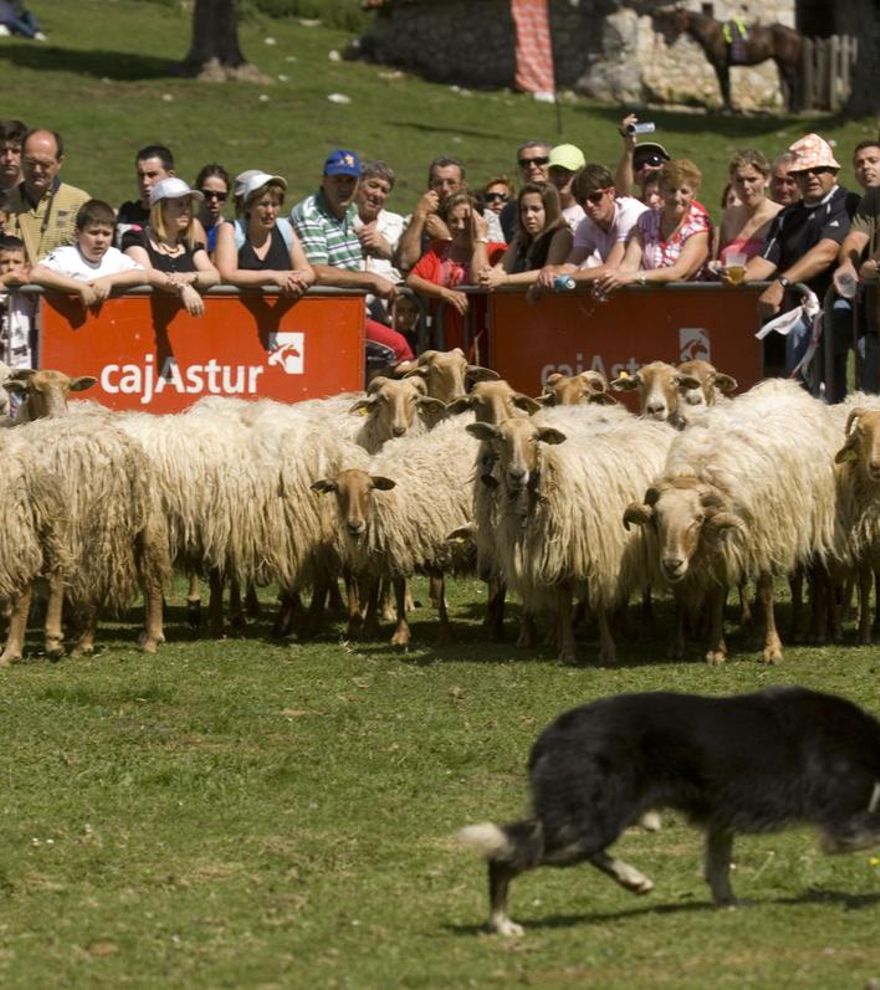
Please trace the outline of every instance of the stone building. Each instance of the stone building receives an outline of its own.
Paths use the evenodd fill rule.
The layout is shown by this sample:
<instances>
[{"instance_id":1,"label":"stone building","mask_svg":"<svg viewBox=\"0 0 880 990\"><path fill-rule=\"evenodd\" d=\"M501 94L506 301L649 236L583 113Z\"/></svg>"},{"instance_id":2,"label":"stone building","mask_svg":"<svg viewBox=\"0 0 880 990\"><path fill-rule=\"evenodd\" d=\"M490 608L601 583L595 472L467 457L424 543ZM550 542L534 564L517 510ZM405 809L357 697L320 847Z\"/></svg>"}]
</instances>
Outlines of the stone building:
<instances>
[{"instance_id":1,"label":"stone building","mask_svg":"<svg viewBox=\"0 0 880 990\"><path fill-rule=\"evenodd\" d=\"M656 30L650 12L663 5L659 0L549 0L557 85L611 103L628 105L657 104L717 106L721 99L715 74L697 43L684 36L669 45ZM514 86L514 31L509 0L385 0L371 29L362 36L351 55L402 67L430 79L474 87L497 88ZM832 34L859 34L872 7L875 25L877 0L725 0L684 0L685 6L723 20L737 14L747 22L779 22L812 36L825 37ZM777 70L771 61L755 67L734 67L731 72L734 105L749 109L781 109L783 105Z\"/></svg>"}]
</instances>

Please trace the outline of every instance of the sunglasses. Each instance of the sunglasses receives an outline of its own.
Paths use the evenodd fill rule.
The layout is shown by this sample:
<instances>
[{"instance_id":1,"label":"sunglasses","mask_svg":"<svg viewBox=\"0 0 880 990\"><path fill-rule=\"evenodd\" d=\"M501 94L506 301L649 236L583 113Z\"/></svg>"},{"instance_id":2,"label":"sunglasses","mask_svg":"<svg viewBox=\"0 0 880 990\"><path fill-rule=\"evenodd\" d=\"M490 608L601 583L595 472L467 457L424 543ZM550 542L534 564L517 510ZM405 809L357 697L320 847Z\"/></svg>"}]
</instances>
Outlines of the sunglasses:
<instances>
[{"instance_id":1,"label":"sunglasses","mask_svg":"<svg viewBox=\"0 0 880 990\"><path fill-rule=\"evenodd\" d=\"M518 159L518 166L522 169L527 169L531 166L540 167L546 166L549 161L549 156L538 156L540 157L528 158L530 159L522 158Z\"/></svg>"},{"instance_id":2,"label":"sunglasses","mask_svg":"<svg viewBox=\"0 0 880 990\"><path fill-rule=\"evenodd\" d=\"M215 199L221 202L226 202L229 193L205 189L199 190L206 199Z\"/></svg>"},{"instance_id":3,"label":"sunglasses","mask_svg":"<svg viewBox=\"0 0 880 990\"><path fill-rule=\"evenodd\" d=\"M495 192L484 193L484 200L487 202L494 202L496 201L504 203L509 202L509 195L507 194Z\"/></svg>"},{"instance_id":4,"label":"sunglasses","mask_svg":"<svg viewBox=\"0 0 880 990\"><path fill-rule=\"evenodd\" d=\"M586 195L586 200L592 204L597 205L602 201L609 189L605 189L597 190Z\"/></svg>"},{"instance_id":5,"label":"sunglasses","mask_svg":"<svg viewBox=\"0 0 880 990\"><path fill-rule=\"evenodd\" d=\"M634 170L637 171L645 166L658 167L662 166L664 162L663 156L656 152L652 152L634 162Z\"/></svg>"},{"instance_id":6,"label":"sunglasses","mask_svg":"<svg viewBox=\"0 0 880 990\"><path fill-rule=\"evenodd\" d=\"M795 170L790 170L789 174L795 178L802 177L812 174L818 176L826 174L834 173L836 170L830 167L824 166L815 167Z\"/></svg>"}]
</instances>

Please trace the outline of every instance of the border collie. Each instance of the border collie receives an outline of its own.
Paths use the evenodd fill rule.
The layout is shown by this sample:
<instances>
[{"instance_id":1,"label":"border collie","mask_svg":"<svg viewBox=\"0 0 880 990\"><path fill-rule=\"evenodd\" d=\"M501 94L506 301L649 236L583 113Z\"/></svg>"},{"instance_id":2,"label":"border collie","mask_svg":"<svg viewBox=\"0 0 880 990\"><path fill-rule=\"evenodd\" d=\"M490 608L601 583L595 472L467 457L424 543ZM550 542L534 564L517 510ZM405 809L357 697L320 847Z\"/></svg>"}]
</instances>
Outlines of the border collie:
<instances>
[{"instance_id":1,"label":"border collie","mask_svg":"<svg viewBox=\"0 0 880 990\"><path fill-rule=\"evenodd\" d=\"M796 687L779 687L752 694L716 698L666 692L627 694L602 699L566 712L541 733L531 752L528 766L533 808L529 818L502 826L489 823L462 828L458 838L478 850L488 862L490 905L489 930L505 935L522 935L522 928L507 916L507 888L514 877L537 866L567 866L586 861L635 894L648 893L654 886L640 871L606 853L621 833L652 809L676 808L705 831L705 874L715 905L736 903L728 877L735 834L769 832L798 822L817 826L826 853L851 852L880 844L880 722L845 699Z\"/></svg>"}]
</instances>

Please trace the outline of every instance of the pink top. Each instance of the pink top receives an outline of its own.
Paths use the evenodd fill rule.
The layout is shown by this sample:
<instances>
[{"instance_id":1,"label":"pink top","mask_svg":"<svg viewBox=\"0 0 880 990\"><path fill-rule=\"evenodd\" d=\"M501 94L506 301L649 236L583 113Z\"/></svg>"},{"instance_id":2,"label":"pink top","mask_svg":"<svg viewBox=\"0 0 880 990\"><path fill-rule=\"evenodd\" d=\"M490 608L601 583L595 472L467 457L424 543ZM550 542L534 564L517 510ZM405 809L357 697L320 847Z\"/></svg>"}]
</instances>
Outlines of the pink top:
<instances>
[{"instance_id":1,"label":"pink top","mask_svg":"<svg viewBox=\"0 0 880 990\"><path fill-rule=\"evenodd\" d=\"M745 255L747 261L761 253L766 238L753 236L748 238L736 238L720 250L719 256L722 264L727 264L727 254L730 252L740 253Z\"/></svg>"},{"instance_id":2,"label":"pink top","mask_svg":"<svg viewBox=\"0 0 880 990\"><path fill-rule=\"evenodd\" d=\"M637 226L642 235L643 251L642 267L647 270L671 267L678 259L687 240L695 234L710 231L710 220L705 211L693 202L685 219L668 241L662 240L661 228L662 218L662 210L650 210L642 214L637 221Z\"/></svg>"}]
</instances>

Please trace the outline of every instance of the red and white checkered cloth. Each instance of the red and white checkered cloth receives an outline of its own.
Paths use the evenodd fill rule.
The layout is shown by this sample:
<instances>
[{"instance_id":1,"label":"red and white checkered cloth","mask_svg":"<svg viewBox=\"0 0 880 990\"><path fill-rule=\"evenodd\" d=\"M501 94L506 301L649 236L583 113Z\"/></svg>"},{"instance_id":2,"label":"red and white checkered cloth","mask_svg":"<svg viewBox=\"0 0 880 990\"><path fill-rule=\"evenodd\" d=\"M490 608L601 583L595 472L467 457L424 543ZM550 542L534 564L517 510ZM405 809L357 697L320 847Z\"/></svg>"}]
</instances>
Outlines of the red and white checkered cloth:
<instances>
[{"instance_id":1,"label":"red and white checkered cloth","mask_svg":"<svg viewBox=\"0 0 880 990\"><path fill-rule=\"evenodd\" d=\"M515 81L518 88L526 92L553 94L555 90L554 67L549 21L548 0L511 0L511 11L516 31L516 70Z\"/></svg>"}]
</instances>

